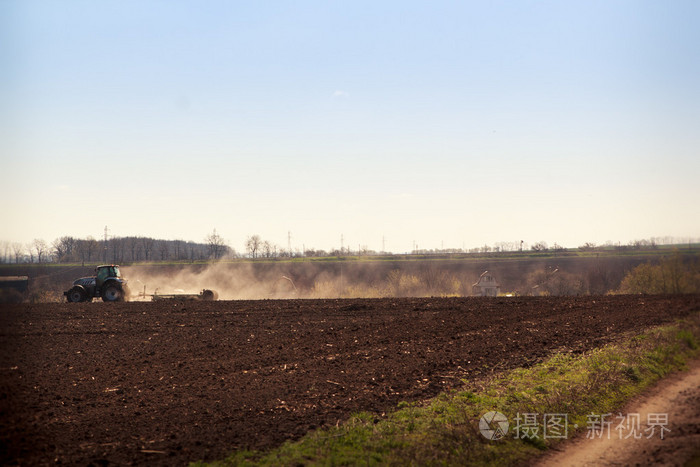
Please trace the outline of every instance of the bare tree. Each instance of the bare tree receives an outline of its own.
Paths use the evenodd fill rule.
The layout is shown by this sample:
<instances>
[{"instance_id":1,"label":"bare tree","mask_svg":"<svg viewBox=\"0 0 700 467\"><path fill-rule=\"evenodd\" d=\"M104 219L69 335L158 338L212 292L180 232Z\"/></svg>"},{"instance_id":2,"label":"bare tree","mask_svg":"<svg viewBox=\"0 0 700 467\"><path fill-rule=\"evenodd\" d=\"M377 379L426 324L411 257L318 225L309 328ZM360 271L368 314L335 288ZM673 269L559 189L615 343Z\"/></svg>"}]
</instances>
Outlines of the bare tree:
<instances>
[{"instance_id":1,"label":"bare tree","mask_svg":"<svg viewBox=\"0 0 700 467\"><path fill-rule=\"evenodd\" d=\"M25 247L25 251L28 257L29 264L30 263L34 263L34 257L35 259L33 244L31 243L27 243Z\"/></svg>"},{"instance_id":2,"label":"bare tree","mask_svg":"<svg viewBox=\"0 0 700 467\"><path fill-rule=\"evenodd\" d=\"M16 264L20 264L19 263L23 256L24 252L24 245L20 243L16 242L12 244L12 248Z\"/></svg>"},{"instance_id":3,"label":"bare tree","mask_svg":"<svg viewBox=\"0 0 700 467\"><path fill-rule=\"evenodd\" d=\"M215 259L220 259L223 255L226 250L226 245L224 239L218 234L214 228L213 232L205 237L205 242L208 248L209 257Z\"/></svg>"},{"instance_id":4,"label":"bare tree","mask_svg":"<svg viewBox=\"0 0 700 467\"><path fill-rule=\"evenodd\" d=\"M269 258L273 256L273 252L274 246L267 240L262 243L262 247L263 255L264 257Z\"/></svg>"},{"instance_id":5,"label":"bare tree","mask_svg":"<svg viewBox=\"0 0 700 467\"><path fill-rule=\"evenodd\" d=\"M76 239L75 252L76 258L79 258L83 264L87 261L89 261L88 252L89 252L87 243L89 241L81 239Z\"/></svg>"},{"instance_id":6,"label":"bare tree","mask_svg":"<svg viewBox=\"0 0 700 467\"><path fill-rule=\"evenodd\" d=\"M99 247L99 245L97 241L94 237L90 236L89 235L85 241L85 248L87 255L87 260L92 262L93 256L97 251Z\"/></svg>"},{"instance_id":7,"label":"bare tree","mask_svg":"<svg viewBox=\"0 0 700 467\"><path fill-rule=\"evenodd\" d=\"M68 236L63 236L53 241L52 246L56 261L61 262L65 262L69 261L73 259L74 252L77 242L75 238Z\"/></svg>"},{"instance_id":8,"label":"bare tree","mask_svg":"<svg viewBox=\"0 0 700 467\"><path fill-rule=\"evenodd\" d=\"M591 265L586 272L586 278L588 285L588 290L590 294L597 295L602 295L613 289L615 283L619 283L621 280L622 273L611 269L609 265L604 266L597 260L596 263Z\"/></svg>"},{"instance_id":9,"label":"bare tree","mask_svg":"<svg viewBox=\"0 0 700 467\"><path fill-rule=\"evenodd\" d=\"M559 273L553 276L547 285L551 295L558 296L567 296L580 295L585 293L585 285L583 279L580 275L569 273L561 270Z\"/></svg>"},{"instance_id":10,"label":"bare tree","mask_svg":"<svg viewBox=\"0 0 700 467\"><path fill-rule=\"evenodd\" d=\"M124 262L125 245L126 245L125 239L122 237L115 237L110 240L113 250L113 262L120 263Z\"/></svg>"},{"instance_id":11,"label":"bare tree","mask_svg":"<svg viewBox=\"0 0 700 467\"><path fill-rule=\"evenodd\" d=\"M577 248L582 251L594 251L596 248L596 244L592 242L587 242Z\"/></svg>"},{"instance_id":12,"label":"bare tree","mask_svg":"<svg viewBox=\"0 0 700 467\"><path fill-rule=\"evenodd\" d=\"M34 239L32 244L36 252L37 260L40 263L44 262L48 253L48 246L46 242L42 239Z\"/></svg>"},{"instance_id":13,"label":"bare tree","mask_svg":"<svg viewBox=\"0 0 700 467\"><path fill-rule=\"evenodd\" d=\"M7 241L0 242L2 246L3 255L1 260L0 261L0 262L4 263L8 263L11 261L10 248L10 243Z\"/></svg>"},{"instance_id":14,"label":"bare tree","mask_svg":"<svg viewBox=\"0 0 700 467\"><path fill-rule=\"evenodd\" d=\"M190 261L194 261L195 259L195 244L192 242L188 242L187 247L188 245L189 255L189 259Z\"/></svg>"},{"instance_id":15,"label":"bare tree","mask_svg":"<svg viewBox=\"0 0 700 467\"><path fill-rule=\"evenodd\" d=\"M259 250L262 244L262 240L258 234L249 237L246 241L245 246L248 253L252 258L256 258Z\"/></svg>"},{"instance_id":16,"label":"bare tree","mask_svg":"<svg viewBox=\"0 0 700 467\"><path fill-rule=\"evenodd\" d=\"M53 240L51 247L52 247L54 252L54 256L57 262L62 262L66 260L65 256L66 256L65 250L60 238Z\"/></svg>"},{"instance_id":17,"label":"bare tree","mask_svg":"<svg viewBox=\"0 0 700 467\"><path fill-rule=\"evenodd\" d=\"M562 252L567 251L565 250L567 249L560 245L555 242L553 246L553 250L556 252Z\"/></svg>"},{"instance_id":18,"label":"bare tree","mask_svg":"<svg viewBox=\"0 0 700 467\"><path fill-rule=\"evenodd\" d=\"M126 237L122 239L124 243L124 248L130 261L137 261L136 256L138 248L138 242L136 237Z\"/></svg>"},{"instance_id":19,"label":"bare tree","mask_svg":"<svg viewBox=\"0 0 700 467\"><path fill-rule=\"evenodd\" d=\"M169 258L170 255L169 242L165 241L161 241L158 247L159 252L161 261L164 261Z\"/></svg>"},{"instance_id":20,"label":"bare tree","mask_svg":"<svg viewBox=\"0 0 700 467\"><path fill-rule=\"evenodd\" d=\"M107 240L100 240L99 243L101 251L102 259L102 263L107 263L108 247L108 245Z\"/></svg>"},{"instance_id":21,"label":"bare tree","mask_svg":"<svg viewBox=\"0 0 700 467\"><path fill-rule=\"evenodd\" d=\"M152 238L146 237L144 237L140 239L140 244L142 248L144 253L145 259L147 261L152 258L152 253L154 246L155 240Z\"/></svg>"},{"instance_id":22,"label":"bare tree","mask_svg":"<svg viewBox=\"0 0 700 467\"><path fill-rule=\"evenodd\" d=\"M539 252L548 250L548 246L546 242L542 241L533 244L532 247L532 251Z\"/></svg>"},{"instance_id":23,"label":"bare tree","mask_svg":"<svg viewBox=\"0 0 700 467\"><path fill-rule=\"evenodd\" d=\"M173 255L175 259L176 260L180 261L178 260L186 259L186 255L184 247L184 241L180 240L175 240L173 243Z\"/></svg>"},{"instance_id":24,"label":"bare tree","mask_svg":"<svg viewBox=\"0 0 700 467\"><path fill-rule=\"evenodd\" d=\"M431 265L419 272L419 278L425 286L426 292L431 294L431 296L437 296L446 294L452 292L453 278L444 270Z\"/></svg>"}]
</instances>

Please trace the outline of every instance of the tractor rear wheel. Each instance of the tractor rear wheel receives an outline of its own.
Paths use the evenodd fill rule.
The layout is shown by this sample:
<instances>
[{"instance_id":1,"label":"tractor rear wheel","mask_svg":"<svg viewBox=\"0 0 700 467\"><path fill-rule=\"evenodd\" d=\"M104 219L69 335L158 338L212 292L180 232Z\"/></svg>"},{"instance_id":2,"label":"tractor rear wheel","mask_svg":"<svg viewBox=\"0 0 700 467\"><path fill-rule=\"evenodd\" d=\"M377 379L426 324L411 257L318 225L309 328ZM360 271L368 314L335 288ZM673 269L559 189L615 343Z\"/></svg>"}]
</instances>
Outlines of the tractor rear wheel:
<instances>
[{"instance_id":1,"label":"tractor rear wheel","mask_svg":"<svg viewBox=\"0 0 700 467\"><path fill-rule=\"evenodd\" d=\"M72 302L74 303L86 301L87 295L82 288L76 286L72 288L69 292L67 296L68 302Z\"/></svg>"},{"instance_id":2,"label":"tractor rear wheel","mask_svg":"<svg viewBox=\"0 0 700 467\"><path fill-rule=\"evenodd\" d=\"M103 302L111 302L124 301L124 296L122 288L116 283L112 282L105 285L102 290L101 295Z\"/></svg>"}]
</instances>

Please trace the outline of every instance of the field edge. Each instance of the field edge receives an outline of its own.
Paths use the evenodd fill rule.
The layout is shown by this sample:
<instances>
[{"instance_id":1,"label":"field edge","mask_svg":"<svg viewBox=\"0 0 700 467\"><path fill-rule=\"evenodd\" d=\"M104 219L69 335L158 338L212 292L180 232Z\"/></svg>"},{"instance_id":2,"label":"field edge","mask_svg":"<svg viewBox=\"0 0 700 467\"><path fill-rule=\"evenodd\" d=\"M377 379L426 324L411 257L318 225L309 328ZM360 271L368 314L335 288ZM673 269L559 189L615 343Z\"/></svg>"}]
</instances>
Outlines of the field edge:
<instances>
[{"instance_id":1,"label":"field edge","mask_svg":"<svg viewBox=\"0 0 700 467\"><path fill-rule=\"evenodd\" d=\"M700 355L700 311L667 325L652 328L639 335L630 335L621 341L577 355L572 353L559 353L532 367L511 370L489 379L476 382L463 381L464 387L422 402L400 403L395 411L388 414L357 413L338 426L310 432L298 441L288 442L271 451L237 451L224 460L207 463L196 462L192 466L304 465L379 465L394 464L513 465L533 459L561 442L562 438L542 438L544 414L567 414L567 439L588 428L590 415L612 413L647 388L672 372L685 369L688 361ZM479 430L480 417L490 411L498 411L508 418L511 431L500 440L492 441L485 438ZM521 414L537 414L537 424L528 424L527 436L521 431L514 433L514 422L521 423Z\"/></svg>"}]
</instances>

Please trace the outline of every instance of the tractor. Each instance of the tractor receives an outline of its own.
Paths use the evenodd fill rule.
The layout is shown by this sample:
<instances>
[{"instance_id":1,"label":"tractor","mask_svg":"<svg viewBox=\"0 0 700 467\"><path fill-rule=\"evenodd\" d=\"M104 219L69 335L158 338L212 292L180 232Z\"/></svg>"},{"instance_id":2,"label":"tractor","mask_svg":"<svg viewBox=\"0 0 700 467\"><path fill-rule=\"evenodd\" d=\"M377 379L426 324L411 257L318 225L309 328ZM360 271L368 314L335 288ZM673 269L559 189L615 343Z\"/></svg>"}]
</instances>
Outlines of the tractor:
<instances>
[{"instance_id":1,"label":"tractor","mask_svg":"<svg viewBox=\"0 0 700 467\"><path fill-rule=\"evenodd\" d=\"M111 302L124 301L128 300L130 294L126 280L122 278L118 265L100 265L95 270L97 274L93 277L87 277L78 279L73 282L73 288L63 293L69 302L91 302L93 298L101 297L104 302Z\"/></svg>"}]
</instances>

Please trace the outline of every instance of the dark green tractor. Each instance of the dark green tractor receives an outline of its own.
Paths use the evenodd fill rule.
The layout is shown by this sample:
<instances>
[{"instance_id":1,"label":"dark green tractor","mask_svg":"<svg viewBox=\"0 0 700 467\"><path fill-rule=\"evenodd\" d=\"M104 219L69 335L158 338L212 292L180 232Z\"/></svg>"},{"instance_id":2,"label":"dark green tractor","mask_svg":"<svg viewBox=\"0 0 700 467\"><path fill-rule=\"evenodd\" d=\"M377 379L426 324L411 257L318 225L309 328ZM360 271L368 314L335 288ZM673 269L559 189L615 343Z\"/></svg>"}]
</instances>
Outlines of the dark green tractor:
<instances>
[{"instance_id":1,"label":"dark green tractor","mask_svg":"<svg viewBox=\"0 0 700 467\"><path fill-rule=\"evenodd\" d=\"M115 302L128 300L130 294L127 285L127 281L122 278L118 265L101 265L96 268L96 276L81 278L74 281L72 288L64 293L69 302L90 302L94 298L100 297L104 302Z\"/></svg>"}]
</instances>

